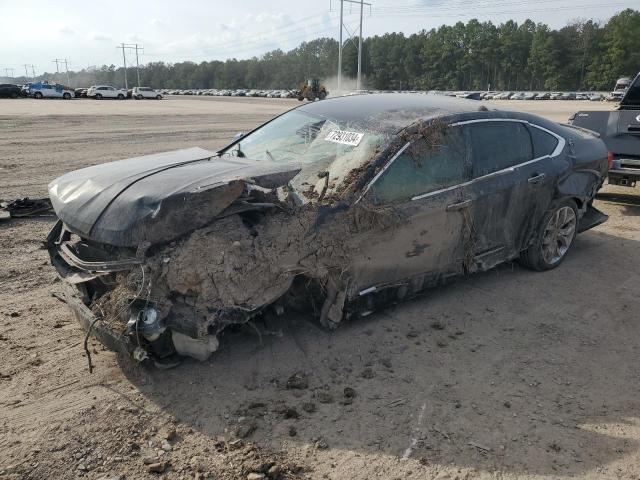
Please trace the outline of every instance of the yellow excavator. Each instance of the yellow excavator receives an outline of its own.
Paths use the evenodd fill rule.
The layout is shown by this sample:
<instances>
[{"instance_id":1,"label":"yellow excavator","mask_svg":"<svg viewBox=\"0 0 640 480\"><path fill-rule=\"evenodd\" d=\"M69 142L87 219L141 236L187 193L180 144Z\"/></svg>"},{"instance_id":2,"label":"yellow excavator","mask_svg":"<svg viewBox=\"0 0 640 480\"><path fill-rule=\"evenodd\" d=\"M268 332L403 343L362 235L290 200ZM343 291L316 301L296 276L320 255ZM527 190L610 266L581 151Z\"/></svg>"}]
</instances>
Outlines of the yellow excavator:
<instances>
[{"instance_id":1,"label":"yellow excavator","mask_svg":"<svg viewBox=\"0 0 640 480\"><path fill-rule=\"evenodd\" d=\"M326 98L329 93L324 85L321 85L318 79L310 79L303 83L302 83L297 91L297 97L299 101L306 99L309 101L322 100Z\"/></svg>"}]
</instances>

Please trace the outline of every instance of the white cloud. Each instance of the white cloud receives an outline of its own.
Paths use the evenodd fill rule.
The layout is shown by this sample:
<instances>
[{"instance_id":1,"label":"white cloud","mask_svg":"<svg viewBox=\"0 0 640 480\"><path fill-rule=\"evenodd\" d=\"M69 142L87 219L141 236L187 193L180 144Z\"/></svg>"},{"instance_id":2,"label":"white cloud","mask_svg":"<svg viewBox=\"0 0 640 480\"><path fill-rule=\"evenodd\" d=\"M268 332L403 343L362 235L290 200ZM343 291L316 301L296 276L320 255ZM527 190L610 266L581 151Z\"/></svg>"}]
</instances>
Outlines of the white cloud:
<instances>
[{"instance_id":1,"label":"white cloud","mask_svg":"<svg viewBox=\"0 0 640 480\"><path fill-rule=\"evenodd\" d=\"M90 38L98 42L114 42L114 40L110 37L109 36L97 33L95 33L90 35Z\"/></svg>"}]
</instances>

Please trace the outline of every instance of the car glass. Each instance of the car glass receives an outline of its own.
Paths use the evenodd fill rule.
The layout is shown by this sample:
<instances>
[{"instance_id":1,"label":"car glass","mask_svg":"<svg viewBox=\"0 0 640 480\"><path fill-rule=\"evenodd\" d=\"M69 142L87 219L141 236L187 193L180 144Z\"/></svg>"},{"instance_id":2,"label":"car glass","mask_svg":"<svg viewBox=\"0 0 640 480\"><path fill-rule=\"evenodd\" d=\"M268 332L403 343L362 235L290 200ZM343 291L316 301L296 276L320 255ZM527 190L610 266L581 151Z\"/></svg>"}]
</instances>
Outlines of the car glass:
<instances>
[{"instance_id":1,"label":"car glass","mask_svg":"<svg viewBox=\"0 0 640 480\"><path fill-rule=\"evenodd\" d=\"M415 196L439 190L462 183L466 180L466 146L462 129L457 127L448 127L440 134L436 135L432 138L422 138L414 142L394 160L384 173L373 183L369 191L370 197L374 203L390 203L408 200Z\"/></svg>"},{"instance_id":2,"label":"car glass","mask_svg":"<svg viewBox=\"0 0 640 480\"><path fill-rule=\"evenodd\" d=\"M530 126L529 129L533 143L533 158L539 158L546 155L550 155L555 149L558 144L558 139L552 135L534 126Z\"/></svg>"},{"instance_id":3,"label":"car glass","mask_svg":"<svg viewBox=\"0 0 640 480\"><path fill-rule=\"evenodd\" d=\"M531 138L524 124L520 122L500 121L488 121L484 122L472 123L465 126L469 130L472 150L472 177L477 178L531 160L533 156Z\"/></svg>"},{"instance_id":4,"label":"car glass","mask_svg":"<svg viewBox=\"0 0 640 480\"><path fill-rule=\"evenodd\" d=\"M326 195L341 191L344 184L354 182L359 169L373 157L385 138L385 134L363 127L358 123L342 122L329 118L316 116L299 110L294 110L284 114L244 137L223 151L224 154L242 157L261 162L287 163L301 169L300 173L293 178L290 185L307 200L312 201L316 200L324 190Z\"/></svg>"},{"instance_id":5,"label":"car glass","mask_svg":"<svg viewBox=\"0 0 640 480\"><path fill-rule=\"evenodd\" d=\"M628 89L624 98L624 104L634 106L640 106L640 76L638 76L631 86Z\"/></svg>"}]
</instances>

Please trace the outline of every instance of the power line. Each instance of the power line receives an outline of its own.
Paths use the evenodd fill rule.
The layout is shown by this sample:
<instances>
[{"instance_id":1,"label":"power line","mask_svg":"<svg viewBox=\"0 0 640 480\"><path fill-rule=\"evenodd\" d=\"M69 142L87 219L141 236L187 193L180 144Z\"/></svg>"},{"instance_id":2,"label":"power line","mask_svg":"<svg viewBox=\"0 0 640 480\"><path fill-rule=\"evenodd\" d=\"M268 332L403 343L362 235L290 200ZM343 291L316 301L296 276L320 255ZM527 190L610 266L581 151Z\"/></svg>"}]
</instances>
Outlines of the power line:
<instances>
[{"instance_id":1,"label":"power line","mask_svg":"<svg viewBox=\"0 0 640 480\"><path fill-rule=\"evenodd\" d=\"M352 4L359 4L360 8L359 15L359 31L357 73L356 89L361 90L361 74L362 52L362 35L363 13L363 9L364 5L368 5L371 13L371 4L367 3L362 0L357 1L355 0L340 0L339 41L338 64L338 91L341 91L342 69L343 31L345 27L343 19L344 13L344 2ZM350 36L349 40L351 40L352 35L347 31Z\"/></svg>"},{"instance_id":2,"label":"power line","mask_svg":"<svg viewBox=\"0 0 640 480\"><path fill-rule=\"evenodd\" d=\"M222 54L236 54L246 52L248 52L265 45L265 41L264 39L258 42L237 42L236 46L232 48L228 48L221 50L216 47L207 48L208 52L199 53L197 54L189 53L189 58L209 57ZM336 27L333 25L327 25L319 30L308 32L292 37L286 37L286 41L295 41L301 39L307 39L310 37L333 30ZM169 55L175 55L175 52L156 52L152 53L145 53L146 56L155 57L159 57ZM278 41L272 37L268 39L270 40ZM250 46L254 44L256 46Z\"/></svg>"},{"instance_id":3,"label":"power line","mask_svg":"<svg viewBox=\"0 0 640 480\"><path fill-rule=\"evenodd\" d=\"M25 64L21 65L24 66L25 70L25 77L28 78L29 78L27 68L30 67L31 67L32 71L32 78L34 82L35 80L35 69L34 65L30 64Z\"/></svg>"},{"instance_id":4,"label":"power line","mask_svg":"<svg viewBox=\"0 0 640 480\"><path fill-rule=\"evenodd\" d=\"M68 63L66 58L64 59L57 59L56 57L56 59L52 61L52 63L56 63L56 69L58 74L59 72L59 63L64 63L65 67L67 81L67 85L71 86L70 85L70 80L69 76Z\"/></svg>"},{"instance_id":5,"label":"power line","mask_svg":"<svg viewBox=\"0 0 640 480\"><path fill-rule=\"evenodd\" d=\"M320 26L327 21L337 20L338 16L330 16L324 17L317 15L311 15L313 16L303 17L281 27L246 37L241 40L228 41L221 43L216 43L215 47L208 48L209 52L194 55L190 52L190 57L196 57L209 56L216 54L230 52L234 53L238 51L240 46L245 51L250 50L250 45L254 45L258 47L265 44L265 40L274 41L280 38L284 40L293 40L297 38L307 38L311 35L325 32L335 27L328 25L324 26L318 31L307 32L308 29ZM144 53L147 56L157 57L174 54L172 52L161 52ZM296 26L297 24L306 20L314 18L320 20L309 24ZM295 32L303 32L302 35L290 36ZM354 3L360 3L354 0Z\"/></svg>"}]
</instances>

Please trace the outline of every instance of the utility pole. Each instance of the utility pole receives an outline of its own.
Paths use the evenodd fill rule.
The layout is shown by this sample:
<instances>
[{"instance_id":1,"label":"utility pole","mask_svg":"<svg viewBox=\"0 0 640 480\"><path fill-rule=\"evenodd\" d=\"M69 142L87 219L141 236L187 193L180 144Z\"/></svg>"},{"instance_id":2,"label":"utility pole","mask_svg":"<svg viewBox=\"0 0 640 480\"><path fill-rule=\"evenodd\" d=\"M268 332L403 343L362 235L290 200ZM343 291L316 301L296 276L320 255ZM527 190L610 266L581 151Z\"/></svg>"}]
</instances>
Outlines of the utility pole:
<instances>
[{"instance_id":1,"label":"utility pole","mask_svg":"<svg viewBox=\"0 0 640 480\"><path fill-rule=\"evenodd\" d=\"M35 69L34 65L30 65L32 70L33 79L35 82L35 77L36 77L35 73Z\"/></svg>"},{"instance_id":2,"label":"utility pole","mask_svg":"<svg viewBox=\"0 0 640 480\"><path fill-rule=\"evenodd\" d=\"M116 48L120 49L121 48L123 52L123 57L125 73L125 89L128 89L126 74L126 66L125 49L135 50L136 58L137 87L141 86L140 85L139 64L139 57L138 52L145 49L137 44L129 44L121 43L121 46Z\"/></svg>"},{"instance_id":3,"label":"utility pole","mask_svg":"<svg viewBox=\"0 0 640 480\"><path fill-rule=\"evenodd\" d=\"M356 90L361 90L361 73L362 51L362 33L363 11L363 0L360 0L360 16L359 33L358 56L357 80Z\"/></svg>"},{"instance_id":4,"label":"utility pole","mask_svg":"<svg viewBox=\"0 0 640 480\"><path fill-rule=\"evenodd\" d=\"M341 92L342 63L342 59L343 31L343 2L344 1L340 0L340 26L339 41L338 64L338 73L337 88L338 92Z\"/></svg>"},{"instance_id":5,"label":"utility pole","mask_svg":"<svg viewBox=\"0 0 640 480\"><path fill-rule=\"evenodd\" d=\"M12 80L14 77L14 73L13 75L14 69L12 68L5 68L5 73L7 76L7 78L11 78ZM11 75L9 77L9 71L11 71Z\"/></svg>"},{"instance_id":6,"label":"utility pole","mask_svg":"<svg viewBox=\"0 0 640 480\"><path fill-rule=\"evenodd\" d=\"M68 63L66 58L64 59L66 75L67 79L67 85L70 86L70 80L68 67Z\"/></svg>"},{"instance_id":7,"label":"utility pole","mask_svg":"<svg viewBox=\"0 0 640 480\"><path fill-rule=\"evenodd\" d=\"M29 79L28 78L28 74L27 67L30 65L26 64L23 64L23 65L25 69L25 78Z\"/></svg>"},{"instance_id":8,"label":"utility pole","mask_svg":"<svg viewBox=\"0 0 640 480\"><path fill-rule=\"evenodd\" d=\"M115 48L120 48L122 49L123 57L124 74L125 86L125 90L128 90L127 76L126 69L126 61L125 48L127 48L124 43L121 43L121 46Z\"/></svg>"},{"instance_id":9,"label":"utility pole","mask_svg":"<svg viewBox=\"0 0 640 480\"><path fill-rule=\"evenodd\" d=\"M352 4L358 4L360 8L359 38L358 45L358 62L357 85L357 90L361 89L361 72L362 50L362 35L363 13L363 9L364 5L368 5L371 12L371 3L365 2L362 0L340 0L340 28L339 39L338 66L338 91L341 91L342 77L342 67L343 29L346 29L349 34L349 38L348 41L352 40L353 35L350 34L343 21L343 5L345 1Z\"/></svg>"},{"instance_id":10,"label":"utility pole","mask_svg":"<svg viewBox=\"0 0 640 480\"><path fill-rule=\"evenodd\" d=\"M138 50L143 50L143 48L141 46L139 49L138 44L135 44L136 60L137 83L137 86L140 87L140 83L139 66Z\"/></svg>"},{"instance_id":11,"label":"utility pole","mask_svg":"<svg viewBox=\"0 0 640 480\"><path fill-rule=\"evenodd\" d=\"M67 85L70 85L70 82L68 68L68 63L66 58L64 59L57 59L56 57L56 59L52 61L52 63L56 63L56 69L58 74L60 73L59 70L59 62L60 64L64 63L65 67L67 81Z\"/></svg>"}]
</instances>

